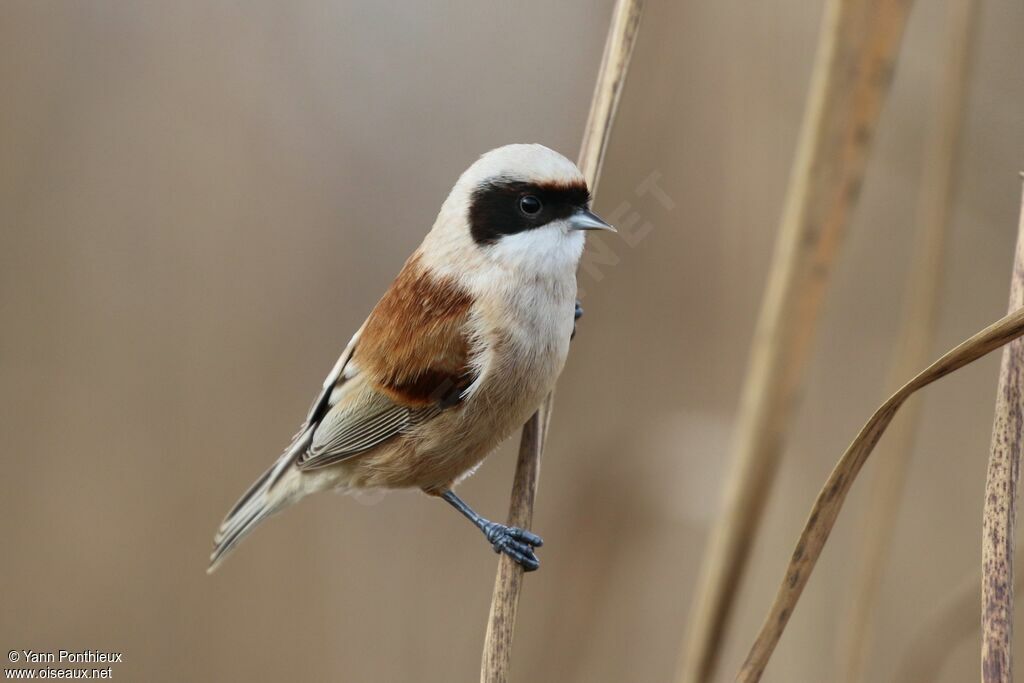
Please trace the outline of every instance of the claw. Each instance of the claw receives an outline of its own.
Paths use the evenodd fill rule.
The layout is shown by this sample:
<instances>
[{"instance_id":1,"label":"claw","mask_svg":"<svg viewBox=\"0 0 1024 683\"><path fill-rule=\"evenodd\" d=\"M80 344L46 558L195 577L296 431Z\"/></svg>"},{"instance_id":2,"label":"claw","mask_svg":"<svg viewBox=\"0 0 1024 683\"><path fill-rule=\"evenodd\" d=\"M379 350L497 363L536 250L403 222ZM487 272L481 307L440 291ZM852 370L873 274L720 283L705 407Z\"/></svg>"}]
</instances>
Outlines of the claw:
<instances>
[{"instance_id":1,"label":"claw","mask_svg":"<svg viewBox=\"0 0 1024 683\"><path fill-rule=\"evenodd\" d=\"M516 539L535 547L539 547L543 545L543 539L539 536L527 530L515 527L508 528L509 535Z\"/></svg>"},{"instance_id":2,"label":"claw","mask_svg":"<svg viewBox=\"0 0 1024 683\"><path fill-rule=\"evenodd\" d=\"M534 571L541 565L530 547L514 541L506 537L497 542L494 546L495 552L506 554L523 567L525 571Z\"/></svg>"},{"instance_id":3,"label":"claw","mask_svg":"<svg viewBox=\"0 0 1024 683\"><path fill-rule=\"evenodd\" d=\"M495 552L506 554L523 567L525 571L533 571L539 568L540 563L534 552L534 547L540 547L543 543L542 538L526 530L515 527L508 527L491 521L483 531Z\"/></svg>"}]
</instances>

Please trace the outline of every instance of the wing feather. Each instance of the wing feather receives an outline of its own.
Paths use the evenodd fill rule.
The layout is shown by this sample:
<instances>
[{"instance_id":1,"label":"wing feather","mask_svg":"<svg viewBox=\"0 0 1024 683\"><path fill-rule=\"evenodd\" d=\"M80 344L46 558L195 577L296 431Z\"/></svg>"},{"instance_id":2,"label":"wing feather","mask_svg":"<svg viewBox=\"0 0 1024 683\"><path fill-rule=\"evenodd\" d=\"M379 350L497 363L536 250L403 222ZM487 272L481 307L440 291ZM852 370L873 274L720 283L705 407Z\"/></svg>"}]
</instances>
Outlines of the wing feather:
<instances>
[{"instance_id":1,"label":"wing feather","mask_svg":"<svg viewBox=\"0 0 1024 683\"><path fill-rule=\"evenodd\" d=\"M371 390L370 398L348 403L339 403L326 414L315 431L311 445L297 461L298 468L304 470L327 466L371 449L425 421L439 412L439 408L433 406L417 408L397 404L386 396Z\"/></svg>"},{"instance_id":2,"label":"wing feather","mask_svg":"<svg viewBox=\"0 0 1024 683\"><path fill-rule=\"evenodd\" d=\"M467 320L471 299L456 283L433 276L420 265L418 256L414 255L367 319L349 356L340 360L310 413L308 424L315 426L312 443L295 462L303 470L327 466L367 451L419 425L459 402L474 378L470 368Z\"/></svg>"}]
</instances>

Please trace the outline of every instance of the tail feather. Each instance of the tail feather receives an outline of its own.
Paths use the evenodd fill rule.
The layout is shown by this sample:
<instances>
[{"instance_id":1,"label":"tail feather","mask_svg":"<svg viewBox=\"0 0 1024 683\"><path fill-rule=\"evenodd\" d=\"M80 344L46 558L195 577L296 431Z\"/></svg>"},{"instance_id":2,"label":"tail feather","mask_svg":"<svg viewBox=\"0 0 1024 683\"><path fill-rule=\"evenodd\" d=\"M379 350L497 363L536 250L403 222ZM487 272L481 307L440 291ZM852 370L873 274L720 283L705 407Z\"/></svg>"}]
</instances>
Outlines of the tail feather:
<instances>
[{"instance_id":1,"label":"tail feather","mask_svg":"<svg viewBox=\"0 0 1024 683\"><path fill-rule=\"evenodd\" d=\"M266 471L257 480L235 504L222 522L214 539L214 545L207 573L213 573L225 558L258 524L291 501L299 473L295 466L297 456L307 448L312 436L312 428L299 434L287 451Z\"/></svg>"},{"instance_id":2,"label":"tail feather","mask_svg":"<svg viewBox=\"0 0 1024 683\"><path fill-rule=\"evenodd\" d=\"M210 564L206 573L213 573L223 560L238 543L255 528L257 524L271 514L273 508L261 508L240 519L235 529L218 536L218 540L215 541L215 546L210 558Z\"/></svg>"}]
</instances>

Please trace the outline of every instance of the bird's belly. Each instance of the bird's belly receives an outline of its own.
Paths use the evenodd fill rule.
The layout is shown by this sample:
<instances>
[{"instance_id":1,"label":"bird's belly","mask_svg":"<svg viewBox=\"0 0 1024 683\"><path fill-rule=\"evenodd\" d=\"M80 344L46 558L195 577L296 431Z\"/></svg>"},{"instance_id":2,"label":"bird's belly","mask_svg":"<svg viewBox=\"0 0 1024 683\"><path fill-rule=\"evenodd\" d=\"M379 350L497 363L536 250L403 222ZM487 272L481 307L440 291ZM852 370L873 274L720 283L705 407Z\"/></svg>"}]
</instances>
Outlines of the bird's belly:
<instances>
[{"instance_id":1,"label":"bird's belly","mask_svg":"<svg viewBox=\"0 0 1024 683\"><path fill-rule=\"evenodd\" d=\"M460 404L442 413L408 434L399 437L373 451L346 462L353 476L345 478L349 485L362 488L421 488L431 493L439 493L470 472L507 437L530 417L553 386L563 366L568 348L568 334L564 344L555 343L526 355L522 354L499 359L495 370L484 376L478 387Z\"/></svg>"}]
</instances>

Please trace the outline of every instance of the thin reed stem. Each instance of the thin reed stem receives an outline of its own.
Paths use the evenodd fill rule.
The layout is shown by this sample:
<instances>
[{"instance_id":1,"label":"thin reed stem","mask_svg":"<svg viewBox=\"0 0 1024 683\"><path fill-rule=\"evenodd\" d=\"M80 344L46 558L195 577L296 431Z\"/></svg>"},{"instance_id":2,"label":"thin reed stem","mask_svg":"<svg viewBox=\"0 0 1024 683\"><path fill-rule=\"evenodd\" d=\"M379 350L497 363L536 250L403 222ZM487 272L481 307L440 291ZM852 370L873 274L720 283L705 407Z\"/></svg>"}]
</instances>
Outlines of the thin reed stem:
<instances>
[{"instance_id":1,"label":"thin reed stem","mask_svg":"<svg viewBox=\"0 0 1024 683\"><path fill-rule=\"evenodd\" d=\"M642 9L642 0L618 0L614 9L582 142L578 165L586 178L592 194L596 192L604 157L636 40ZM483 650L480 679L482 683L504 683L508 680L518 603L523 579L523 569L506 555L500 555ZM544 401L523 429L510 502L509 525L527 528L531 526L541 457L549 427L553 401L553 392Z\"/></svg>"}]
</instances>

